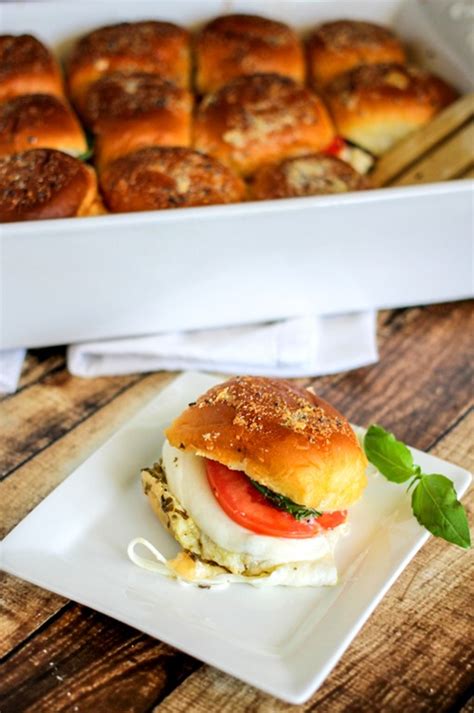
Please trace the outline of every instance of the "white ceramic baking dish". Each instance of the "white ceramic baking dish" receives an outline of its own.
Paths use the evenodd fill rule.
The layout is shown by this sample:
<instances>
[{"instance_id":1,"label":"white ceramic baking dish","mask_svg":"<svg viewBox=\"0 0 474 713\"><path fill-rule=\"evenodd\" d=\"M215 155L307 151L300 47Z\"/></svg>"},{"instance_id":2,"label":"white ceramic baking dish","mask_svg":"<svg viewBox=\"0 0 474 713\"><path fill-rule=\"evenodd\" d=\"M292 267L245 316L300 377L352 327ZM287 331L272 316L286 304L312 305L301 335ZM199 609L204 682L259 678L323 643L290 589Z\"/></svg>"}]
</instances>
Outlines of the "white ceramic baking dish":
<instances>
[{"instance_id":1,"label":"white ceramic baking dish","mask_svg":"<svg viewBox=\"0 0 474 713\"><path fill-rule=\"evenodd\" d=\"M2 318L0 348L49 345L118 336L246 323L314 312L334 313L371 308L403 306L464 298L472 293L472 181L465 180L423 186L377 190L354 194L75 219L10 224L0 227ZM303 30L323 20L342 17L363 18L391 24L414 49L419 59L464 91L469 91L470 50L466 22L470 3L414 0L300 1L291 2L207 0L142 0L123 2L96 2L2 3L0 7L0 31L12 33L32 32L62 54L76 37L97 26L130 19L167 19L192 27L220 13L236 11L259 13L291 23Z\"/></svg>"}]
</instances>

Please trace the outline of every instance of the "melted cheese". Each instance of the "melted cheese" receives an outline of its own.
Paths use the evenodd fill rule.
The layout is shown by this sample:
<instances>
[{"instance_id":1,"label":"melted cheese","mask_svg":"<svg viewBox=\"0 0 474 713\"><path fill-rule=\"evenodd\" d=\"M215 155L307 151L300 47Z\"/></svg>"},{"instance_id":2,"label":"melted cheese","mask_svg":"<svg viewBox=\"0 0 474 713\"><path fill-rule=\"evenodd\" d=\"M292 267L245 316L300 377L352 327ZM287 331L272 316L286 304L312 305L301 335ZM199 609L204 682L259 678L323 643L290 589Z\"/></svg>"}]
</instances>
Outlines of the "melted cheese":
<instances>
[{"instance_id":1,"label":"melted cheese","mask_svg":"<svg viewBox=\"0 0 474 713\"><path fill-rule=\"evenodd\" d=\"M162 455L164 468L169 489L186 511L200 530L219 547L234 553L249 555L255 560L265 562L266 565L284 564L298 562L312 562L332 555L335 543L346 528L342 526L311 538L296 539L258 535L237 524L222 510L215 497L208 482L203 458L174 448L165 440Z\"/></svg>"}]
</instances>

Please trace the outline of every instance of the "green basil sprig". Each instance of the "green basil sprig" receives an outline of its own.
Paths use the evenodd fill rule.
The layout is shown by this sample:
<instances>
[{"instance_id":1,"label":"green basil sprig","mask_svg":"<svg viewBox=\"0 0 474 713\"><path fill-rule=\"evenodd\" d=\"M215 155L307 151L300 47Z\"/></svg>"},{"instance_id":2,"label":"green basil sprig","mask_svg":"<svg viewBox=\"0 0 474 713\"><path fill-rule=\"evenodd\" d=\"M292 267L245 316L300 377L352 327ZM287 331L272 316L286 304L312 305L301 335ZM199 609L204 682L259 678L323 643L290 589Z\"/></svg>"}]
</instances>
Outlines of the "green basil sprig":
<instances>
[{"instance_id":1,"label":"green basil sprig","mask_svg":"<svg viewBox=\"0 0 474 713\"><path fill-rule=\"evenodd\" d=\"M394 435L377 425L370 425L364 439L364 449L369 461L391 482L402 483L411 479L408 490L414 487L411 501L413 513L418 522L434 535L464 548L470 547L471 539L465 510L458 500L454 486L450 479L440 474L424 474L419 466L414 464L412 454L405 444L395 439Z\"/></svg>"},{"instance_id":2,"label":"green basil sprig","mask_svg":"<svg viewBox=\"0 0 474 713\"><path fill-rule=\"evenodd\" d=\"M255 481L250 479L255 488L258 490L276 507L291 514L298 521L319 517L323 514L316 510L296 503L290 499L278 493L277 493Z\"/></svg>"}]
</instances>

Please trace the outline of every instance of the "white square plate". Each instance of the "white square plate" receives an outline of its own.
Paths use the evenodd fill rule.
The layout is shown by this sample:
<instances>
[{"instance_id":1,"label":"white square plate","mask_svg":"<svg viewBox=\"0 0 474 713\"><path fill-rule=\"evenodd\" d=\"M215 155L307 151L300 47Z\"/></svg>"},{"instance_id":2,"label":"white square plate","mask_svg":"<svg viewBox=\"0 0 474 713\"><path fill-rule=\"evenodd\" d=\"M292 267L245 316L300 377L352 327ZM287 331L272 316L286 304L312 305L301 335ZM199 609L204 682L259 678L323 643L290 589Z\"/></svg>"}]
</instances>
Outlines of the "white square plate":
<instances>
[{"instance_id":1,"label":"white square plate","mask_svg":"<svg viewBox=\"0 0 474 713\"><path fill-rule=\"evenodd\" d=\"M178 549L175 541L162 529L142 493L138 475L141 467L151 464L160 457L164 427L191 401L218 381L208 375L188 373L175 380L83 464L8 535L1 544L3 567L6 571L111 616L176 647L290 703L302 703L310 697L326 677L388 589L429 536L412 517L405 488L389 483L381 476L371 475L364 498L351 509L351 533L337 545L336 556L340 578L337 586L329 588L279 588L257 589L241 583L216 591L182 586L177 582L138 568L129 561L126 552L129 541L140 535L150 540L168 557ZM472 478L466 470L415 450L415 460L425 472L439 472L453 479L459 496L465 492Z\"/></svg>"}]
</instances>

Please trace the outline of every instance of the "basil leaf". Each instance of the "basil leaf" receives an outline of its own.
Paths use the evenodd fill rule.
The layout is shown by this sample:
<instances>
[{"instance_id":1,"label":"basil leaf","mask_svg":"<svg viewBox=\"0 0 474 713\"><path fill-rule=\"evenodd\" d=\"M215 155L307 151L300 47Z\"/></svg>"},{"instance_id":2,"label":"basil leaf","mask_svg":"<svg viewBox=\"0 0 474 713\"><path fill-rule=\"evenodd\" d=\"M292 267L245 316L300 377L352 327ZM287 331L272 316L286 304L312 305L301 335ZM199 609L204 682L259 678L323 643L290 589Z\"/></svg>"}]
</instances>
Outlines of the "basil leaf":
<instances>
[{"instance_id":1,"label":"basil leaf","mask_svg":"<svg viewBox=\"0 0 474 713\"><path fill-rule=\"evenodd\" d=\"M82 161L84 162L88 160L92 157L94 153L94 149L93 146L88 146L87 150L77 156L78 160Z\"/></svg>"},{"instance_id":2,"label":"basil leaf","mask_svg":"<svg viewBox=\"0 0 474 713\"><path fill-rule=\"evenodd\" d=\"M417 473L417 468L414 466L412 454L405 444L395 439L393 434L376 425L371 425L366 434L364 440L364 449L368 459L389 481L400 483L404 482Z\"/></svg>"},{"instance_id":3,"label":"basil leaf","mask_svg":"<svg viewBox=\"0 0 474 713\"><path fill-rule=\"evenodd\" d=\"M433 534L461 547L468 548L471 544L469 528L464 508L458 500L454 486L451 480L442 475L436 474L423 475L412 494L412 506L413 512L418 522Z\"/></svg>"},{"instance_id":4,"label":"basil leaf","mask_svg":"<svg viewBox=\"0 0 474 713\"><path fill-rule=\"evenodd\" d=\"M250 479L255 488L264 495L264 497L276 507L289 513L297 520L304 520L319 517L322 513L316 510L296 503L290 499L278 493L277 493L255 481Z\"/></svg>"},{"instance_id":5,"label":"basil leaf","mask_svg":"<svg viewBox=\"0 0 474 713\"><path fill-rule=\"evenodd\" d=\"M89 160L94 154L94 137L92 133L86 130L87 149L82 153L77 156L78 159L84 162Z\"/></svg>"}]
</instances>

